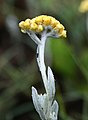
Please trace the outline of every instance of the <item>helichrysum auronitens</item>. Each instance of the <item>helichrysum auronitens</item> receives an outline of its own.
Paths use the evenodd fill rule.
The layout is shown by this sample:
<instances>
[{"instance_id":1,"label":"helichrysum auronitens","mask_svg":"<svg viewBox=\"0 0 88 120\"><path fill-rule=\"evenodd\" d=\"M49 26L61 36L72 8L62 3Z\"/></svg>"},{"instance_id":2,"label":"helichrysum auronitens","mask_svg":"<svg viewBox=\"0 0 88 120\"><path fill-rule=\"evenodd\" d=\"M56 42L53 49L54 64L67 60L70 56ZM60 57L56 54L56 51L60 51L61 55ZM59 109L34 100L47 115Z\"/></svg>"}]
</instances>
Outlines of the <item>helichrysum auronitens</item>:
<instances>
[{"instance_id":1,"label":"helichrysum auronitens","mask_svg":"<svg viewBox=\"0 0 88 120\"><path fill-rule=\"evenodd\" d=\"M83 13L88 12L88 0L83 0L80 5L79 10L79 11Z\"/></svg>"},{"instance_id":2,"label":"helichrysum auronitens","mask_svg":"<svg viewBox=\"0 0 88 120\"><path fill-rule=\"evenodd\" d=\"M57 20L54 18L50 16L45 15L41 15L41 16L36 17L32 19L26 19L25 21L21 21L19 24L19 28L20 27L22 32L26 33L26 31L32 31L38 33L43 32L44 29L46 29L46 27L50 27L50 30L51 28L56 35L57 33L57 37L64 36L62 37L66 37L66 31L64 30L64 26Z\"/></svg>"},{"instance_id":3,"label":"helichrysum auronitens","mask_svg":"<svg viewBox=\"0 0 88 120\"><path fill-rule=\"evenodd\" d=\"M36 17L32 19L26 19L26 20L19 23L19 27L20 27L22 32L27 33L31 38L37 45L37 61L42 77L46 93L42 94L39 95L37 91L33 86L32 89L32 97L33 103L35 107L35 108L39 115L41 119L42 120L57 120L58 118L58 111L59 107L57 102L58 101L54 100L55 92L55 81L53 73L50 67L48 65L48 70L46 67L44 61L44 53L45 43L47 39L47 37L53 37L58 38L62 36L62 37L66 37L66 30L64 30L64 26L57 20L54 18L50 16L45 15L41 15L41 16ZM47 74L46 72L47 69Z\"/></svg>"}]
</instances>

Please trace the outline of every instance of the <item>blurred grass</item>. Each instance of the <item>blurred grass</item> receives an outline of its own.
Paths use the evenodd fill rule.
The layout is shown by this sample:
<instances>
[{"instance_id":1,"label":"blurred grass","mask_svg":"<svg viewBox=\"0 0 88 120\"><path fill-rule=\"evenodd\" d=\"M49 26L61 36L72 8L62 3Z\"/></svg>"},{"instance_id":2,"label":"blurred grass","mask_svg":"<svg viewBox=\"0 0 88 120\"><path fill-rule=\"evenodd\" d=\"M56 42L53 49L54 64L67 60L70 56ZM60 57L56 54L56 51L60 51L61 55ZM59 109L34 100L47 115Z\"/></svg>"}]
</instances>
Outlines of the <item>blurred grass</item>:
<instances>
[{"instance_id":1,"label":"blurred grass","mask_svg":"<svg viewBox=\"0 0 88 120\"><path fill-rule=\"evenodd\" d=\"M22 34L19 30L18 25L19 21L28 17L32 18L37 15L43 14L47 14L53 16L61 22L65 27L67 31L67 40L49 38L49 45L47 41L46 50L46 61L47 65L51 66L52 70L53 70L56 81L56 98L60 105L59 116L58 114L58 119L63 120L88 120L88 39L87 34L88 32L86 28L86 14L81 14L78 10L81 0L44 0L46 1L40 0L1 0L0 3L0 120L38 120L40 119L36 112L32 103L31 96L31 86L35 86L41 93L44 89L41 80L40 74L38 70L35 55L36 46L27 35Z\"/></svg>"}]
</instances>

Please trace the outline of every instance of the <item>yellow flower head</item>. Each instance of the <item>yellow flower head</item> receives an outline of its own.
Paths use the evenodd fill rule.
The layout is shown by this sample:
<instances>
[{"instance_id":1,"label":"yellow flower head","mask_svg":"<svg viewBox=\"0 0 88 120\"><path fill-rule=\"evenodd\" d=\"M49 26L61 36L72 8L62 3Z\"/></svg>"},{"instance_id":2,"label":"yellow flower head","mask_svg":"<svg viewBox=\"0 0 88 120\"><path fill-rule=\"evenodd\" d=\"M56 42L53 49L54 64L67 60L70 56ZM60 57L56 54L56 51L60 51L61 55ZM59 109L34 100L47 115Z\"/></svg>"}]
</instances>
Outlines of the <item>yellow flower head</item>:
<instances>
[{"instance_id":1,"label":"yellow flower head","mask_svg":"<svg viewBox=\"0 0 88 120\"><path fill-rule=\"evenodd\" d=\"M41 15L32 19L26 19L26 20L19 23L19 27L20 27L22 32L30 31L34 31L35 33L39 33L44 31L46 28L51 27L51 30L55 30L53 31L57 33L55 34L59 34L57 35L60 36L66 37L66 30L64 30L64 26L57 20L54 18L50 16L45 15Z\"/></svg>"},{"instance_id":2,"label":"yellow flower head","mask_svg":"<svg viewBox=\"0 0 88 120\"><path fill-rule=\"evenodd\" d=\"M79 11L83 13L88 12L88 0L83 0L80 5L79 10Z\"/></svg>"}]
</instances>

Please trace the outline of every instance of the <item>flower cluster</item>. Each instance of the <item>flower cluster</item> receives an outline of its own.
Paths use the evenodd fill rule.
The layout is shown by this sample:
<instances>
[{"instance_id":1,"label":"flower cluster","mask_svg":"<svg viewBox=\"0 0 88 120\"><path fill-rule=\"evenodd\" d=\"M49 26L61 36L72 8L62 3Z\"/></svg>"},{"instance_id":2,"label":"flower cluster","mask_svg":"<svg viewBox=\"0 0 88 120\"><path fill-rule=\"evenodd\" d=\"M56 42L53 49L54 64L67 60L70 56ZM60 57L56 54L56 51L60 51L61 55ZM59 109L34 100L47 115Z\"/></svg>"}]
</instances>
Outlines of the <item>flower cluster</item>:
<instances>
[{"instance_id":1,"label":"flower cluster","mask_svg":"<svg viewBox=\"0 0 88 120\"><path fill-rule=\"evenodd\" d=\"M79 11L83 13L88 12L88 0L83 0L80 5L79 10Z\"/></svg>"},{"instance_id":2,"label":"flower cluster","mask_svg":"<svg viewBox=\"0 0 88 120\"><path fill-rule=\"evenodd\" d=\"M21 21L19 24L19 28L20 27L22 32L26 33L28 31L32 31L36 33L40 33L44 31L44 30L48 28L49 30L53 30L53 32L55 35L56 33L59 38L61 36L66 37L66 31L64 30L64 26L57 20L54 18L50 16L45 15L41 15L32 19L26 19L25 21Z\"/></svg>"}]
</instances>

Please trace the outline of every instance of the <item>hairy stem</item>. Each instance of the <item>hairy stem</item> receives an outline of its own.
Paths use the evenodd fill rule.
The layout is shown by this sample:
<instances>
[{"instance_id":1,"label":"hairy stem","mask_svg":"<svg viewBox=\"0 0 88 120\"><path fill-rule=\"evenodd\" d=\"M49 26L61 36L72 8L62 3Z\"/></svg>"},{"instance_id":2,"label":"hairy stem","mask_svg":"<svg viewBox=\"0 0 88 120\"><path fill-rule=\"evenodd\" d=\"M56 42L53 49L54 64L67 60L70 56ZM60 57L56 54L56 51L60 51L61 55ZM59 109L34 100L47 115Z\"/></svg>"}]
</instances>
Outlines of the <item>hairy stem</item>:
<instances>
[{"instance_id":1,"label":"hairy stem","mask_svg":"<svg viewBox=\"0 0 88 120\"><path fill-rule=\"evenodd\" d=\"M43 44L39 44L37 48L37 56L38 54L37 59L38 65L41 73L44 84L46 92L48 92L47 87L48 89L47 85L47 81L46 68L44 60L44 52L46 39L46 34L45 36L46 32L43 32L41 36L41 43Z\"/></svg>"}]
</instances>

